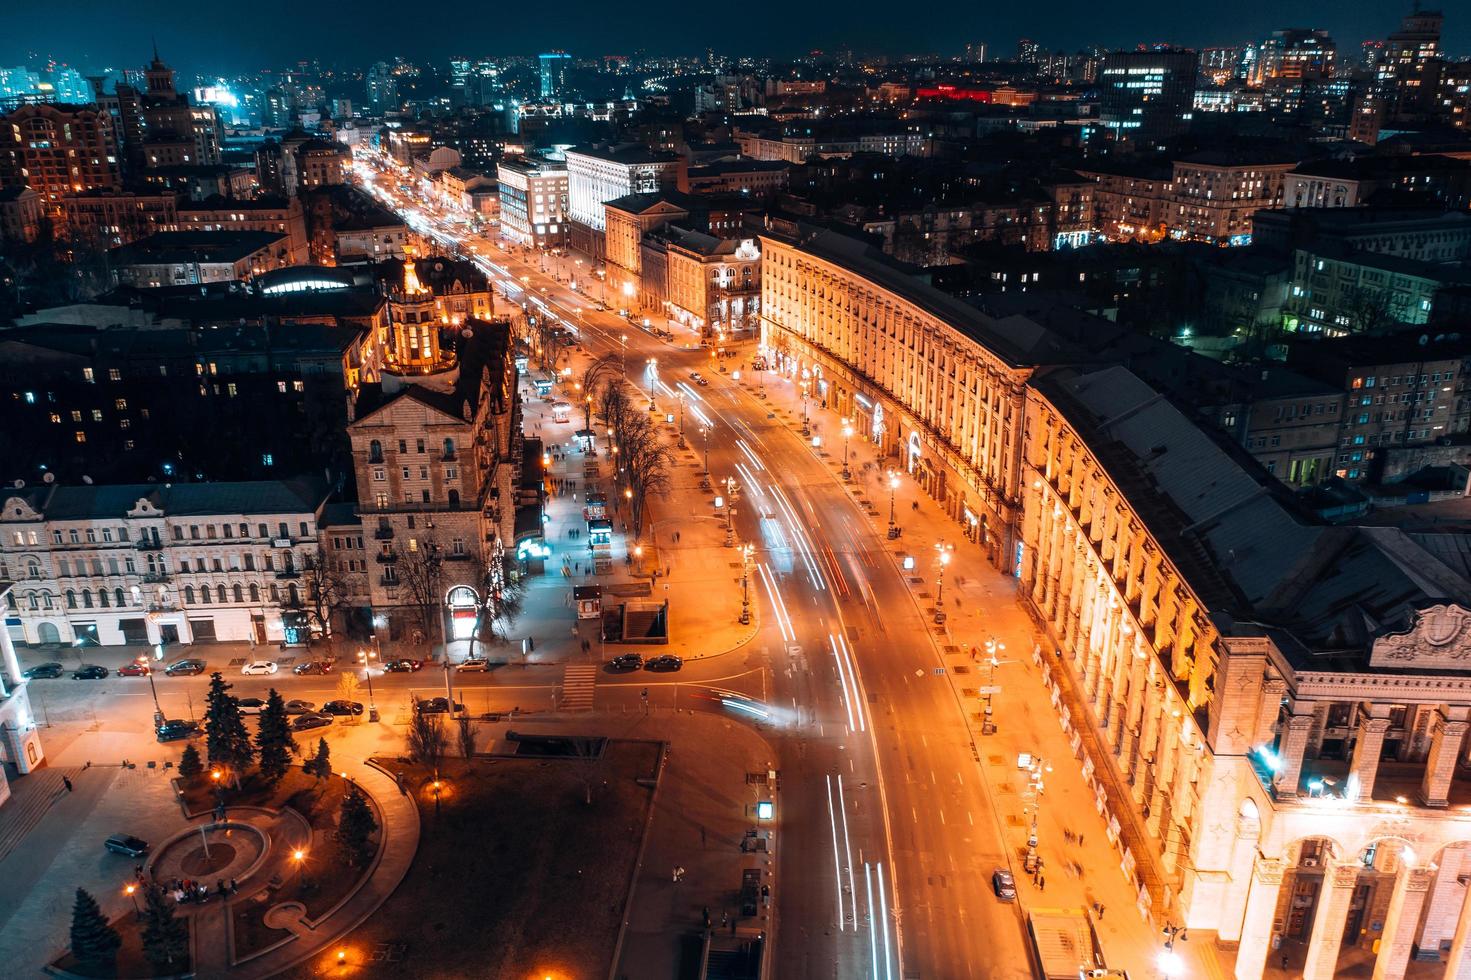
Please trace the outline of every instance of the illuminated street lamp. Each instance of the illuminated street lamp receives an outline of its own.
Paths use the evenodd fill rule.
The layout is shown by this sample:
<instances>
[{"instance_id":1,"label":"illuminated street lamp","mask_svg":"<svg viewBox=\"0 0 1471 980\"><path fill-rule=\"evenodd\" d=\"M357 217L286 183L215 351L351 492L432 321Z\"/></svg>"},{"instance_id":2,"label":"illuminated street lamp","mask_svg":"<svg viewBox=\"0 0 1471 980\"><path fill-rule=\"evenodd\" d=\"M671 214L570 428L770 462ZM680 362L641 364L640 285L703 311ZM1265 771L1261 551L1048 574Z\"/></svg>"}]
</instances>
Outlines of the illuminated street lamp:
<instances>
[{"instance_id":1,"label":"illuminated street lamp","mask_svg":"<svg viewBox=\"0 0 1471 980\"><path fill-rule=\"evenodd\" d=\"M888 473L889 503L888 538L892 540L899 537L895 514L895 494L900 481L897 471L890 469Z\"/></svg>"},{"instance_id":2,"label":"illuminated street lamp","mask_svg":"<svg viewBox=\"0 0 1471 980\"><path fill-rule=\"evenodd\" d=\"M135 662L143 667L150 683L150 688L155 705L155 714L154 719L156 727L162 724L164 717L158 697L152 669L145 654L137 657Z\"/></svg>"},{"instance_id":3,"label":"illuminated street lamp","mask_svg":"<svg viewBox=\"0 0 1471 980\"><path fill-rule=\"evenodd\" d=\"M851 472L849 462L849 441L853 431L852 425L850 420L845 418L842 424L843 425L842 432L844 441L843 446L843 462L842 475L845 480L851 480Z\"/></svg>"},{"instance_id":4,"label":"illuminated street lamp","mask_svg":"<svg viewBox=\"0 0 1471 980\"><path fill-rule=\"evenodd\" d=\"M751 543L746 543L741 547L742 559L742 610L740 615L739 622L744 625L750 623L749 576L749 570L754 548Z\"/></svg>"},{"instance_id":5,"label":"illuminated street lamp","mask_svg":"<svg viewBox=\"0 0 1471 980\"><path fill-rule=\"evenodd\" d=\"M372 685L372 661L378 658L375 650L360 649L357 653L357 659L362 666L368 687L370 700L370 720L376 721L378 716Z\"/></svg>"},{"instance_id":6,"label":"illuminated street lamp","mask_svg":"<svg viewBox=\"0 0 1471 980\"><path fill-rule=\"evenodd\" d=\"M130 899L135 910L135 916L141 918L141 909L138 904L136 894L137 886L133 883L128 883L124 889L125 893Z\"/></svg>"},{"instance_id":7,"label":"illuminated street lamp","mask_svg":"<svg viewBox=\"0 0 1471 980\"><path fill-rule=\"evenodd\" d=\"M684 422L685 392L679 389L676 393L679 405L679 431L678 448L686 448Z\"/></svg>"},{"instance_id":8,"label":"illuminated street lamp","mask_svg":"<svg viewBox=\"0 0 1471 980\"><path fill-rule=\"evenodd\" d=\"M709 463L709 440L710 426L702 425L701 432L704 443L704 464L702 476L708 477L710 472Z\"/></svg>"},{"instance_id":9,"label":"illuminated street lamp","mask_svg":"<svg viewBox=\"0 0 1471 980\"><path fill-rule=\"evenodd\" d=\"M943 622L945 617L943 610L943 584L945 568L950 563L953 546L940 542L934 546L938 554L939 568L937 579L936 608L935 616L937 622Z\"/></svg>"}]
</instances>

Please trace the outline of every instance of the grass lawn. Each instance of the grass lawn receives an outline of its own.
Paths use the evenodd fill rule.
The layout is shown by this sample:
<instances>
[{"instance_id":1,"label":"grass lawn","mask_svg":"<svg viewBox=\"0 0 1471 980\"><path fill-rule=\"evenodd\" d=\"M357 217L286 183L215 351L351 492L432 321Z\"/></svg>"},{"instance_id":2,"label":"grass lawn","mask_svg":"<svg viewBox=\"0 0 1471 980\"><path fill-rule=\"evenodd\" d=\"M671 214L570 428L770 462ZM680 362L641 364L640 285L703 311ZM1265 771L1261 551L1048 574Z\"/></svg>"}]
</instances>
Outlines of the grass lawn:
<instances>
[{"instance_id":1,"label":"grass lawn","mask_svg":"<svg viewBox=\"0 0 1471 980\"><path fill-rule=\"evenodd\" d=\"M357 963L389 949L372 967L375 977L412 977L585 978L607 976L653 791L634 780L653 776L658 752L655 744L609 741L601 762L492 758L444 761L438 815L427 769L386 759L388 769L404 771L419 803L422 833L415 861L397 891L344 944ZM331 950L286 975L291 977L332 976L338 968ZM591 773L594 802L586 805L584 777Z\"/></svg>"},{"instance_id":2,"label":"grass lawn","mask_svg":"<svg viewBox=\"0 0 1471 980\"><path fill-rule=\"evenodd\" d=\"M293 765L278 783L271 786L254 771L243 777L239 791L228 785L224 792L226 807L237 805L246 805L277 809L289 806L306 816L314 829L330 829L335 827L335 821L346 787L344 780L335 776L321 782L304 772L299 765ZM194 779L178 781L182 795L191 816L212 812L216 801L214 784L207 773Z\"/></svg>"},{"instance_id":3,"label":"grass lawn","mask_svg":"<svg viewBox=\"0 0 1471 980\"><path fill-rule=\"evenodd\" d=\"M122 942L113 965L101 969L80 963L69 953L54 962L55 966L67 972L80 976L102 978L146 978L164 975L189 973L190 964L188 955L163 971L157 971L143 954L141 922L131 913L111 922L112 927L119 933ZM188 917L180 916L186 923Z\"/></svg>"}]
</instances>

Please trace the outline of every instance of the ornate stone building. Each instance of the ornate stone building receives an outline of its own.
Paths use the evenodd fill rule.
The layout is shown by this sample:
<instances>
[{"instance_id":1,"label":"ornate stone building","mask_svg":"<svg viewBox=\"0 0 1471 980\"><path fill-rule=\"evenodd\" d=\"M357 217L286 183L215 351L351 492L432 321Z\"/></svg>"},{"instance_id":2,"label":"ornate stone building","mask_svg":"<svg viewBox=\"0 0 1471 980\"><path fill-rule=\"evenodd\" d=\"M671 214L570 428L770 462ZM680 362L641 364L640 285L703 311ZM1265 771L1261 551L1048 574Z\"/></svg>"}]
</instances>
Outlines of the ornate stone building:
<instances>
[{"instance_id":1,"label":"ornate stone building","mask_svg":"<svg viewBox=\"0 0 1471 980\"><path fill-rule=\"evenodd\" d=\"M1018 579L1018 595L1050 639L1042 655L1057 711L1144 913L1237 946L1236 978L1255 980L1279 945L1308 980L1333 978L1348 946L1356 963L1373 958L1375 978L1404 977L1411 958L1448 958L1447 977L1471 977L1471 782L1466 775L1471 686L1471 565L1454 543L1388 528L1324 527L1298 514L1290 495L1238 448L1199 429L1157 392L1122 367L1066 367L1070 353L1029 320L990 320L944 299L856 245L843 246L824 233L794 241L763 238L765 344L785 371L846 415L934 495L994 562Z\"/></svg>"}]
</instances>

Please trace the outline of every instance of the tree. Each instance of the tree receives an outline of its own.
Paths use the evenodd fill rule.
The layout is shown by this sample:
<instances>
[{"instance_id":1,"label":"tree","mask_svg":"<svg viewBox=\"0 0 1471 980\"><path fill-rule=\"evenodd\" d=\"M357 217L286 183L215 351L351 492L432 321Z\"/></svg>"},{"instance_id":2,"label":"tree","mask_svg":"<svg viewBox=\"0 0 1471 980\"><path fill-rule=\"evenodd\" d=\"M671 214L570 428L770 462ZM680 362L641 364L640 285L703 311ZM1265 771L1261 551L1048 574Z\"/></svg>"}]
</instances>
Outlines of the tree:
<instances>
[{"instance_id":1,"label":"tree","mask_svg":"<svg viewBox=\"0 0 1471 980\"><path fill-rule=\"evenodd\" d=\"M465 759L469 759L474 755L478 738L478 727L468 714L462 714L456 718L458 748Z\"/></svg>"},{"instance_id":2,"label":"tree","mask_svg":"<svg viewBox=\"0 0 1471 980\"><path fill-rule=\"evenodd\" d=\"M587 806L592 804L593 787L601 768L606 740L602 738L582 737L570 739L570 743L575 758L579 761L585 792L584 802Z\"/></svg>"},{"instance_id":3,"label":"tree","mask_svg":"<svg viewBox=\"0 0 1471 980\"><path fill-rule=\"evenodd\" d=\"M176 916L174 906L166 898L163 888L157 885L144 888L145 896L144 925L141 938L145 956L159 973L171 973L179 971L166 969L171 965L187 959L189 934L187 924Z\"/></svg>"},{"instance_id":4,"label":"tree","mask_svg":"<svg viewBox=\"0 0 1471 980\"><path fill-rule=\"evenodd\" d=\"M84 889L78 888L76 892L70 934L71 952L81 961L93 965L106 965L113 962L121 942L119 934L109 925L94 897Z\"/></svg>"},{"instance_id":5,"label":"tree","mask_svg":"<svg viewBox=\"0 0 1471 980\"><path fill-rule=\"evenodd\" d=\"M204 767L198 751L194 744L190 743L185 748L178 766L179 775L186 779L192 779L202 774Z\"/></svg>"},{"instance_id":6,"label":"tree","mask_svg":"<svg viewBox=\"0 0 1471 980\"><path fill-rule=\"evenodd\" d=\"M337 692L339 699L356 703L356 699L361 683L356 673L352 670L345 670L338 675ZM356 722L358 716L350 714L349 718Z\"/></svg>"},{"instance_id":7,"label":"tree","mask_svg":"<svg viewBox=\"0 0 1471 980\"><path fill-rule=\"evenodd\" d=\"M259 727L256 737L259 772L272 785L278 782L285 774L290 765L291 755L297 747L291 732L283 699L275 688L271 688L265 705L259 717Z\"/></svg>"},{"instance_id":8,"label":"tree","mask_svg":"<svg viewBox=\"0 0 1471 980\"><path fill-rule=\"evenodd\" d=\"M620 358L616 355L610 353L593 360L583 372L578 389L581 395L581 407L584 417L584 429L590 429L595 393L604 382L615 375L621 374L622 366Z\"/></svg>"},{"instance_id":9,"label":"tree","mask_svg":"<svg viewBox=\"0 0 1471 980\"><path fill-rule=\"evenodd\" d=\"M332 632L332 622L335 612L346 604L350 592L343 576L320 554L309 554L303 560L303 582L308 616L315 633L331 640Z\"/></svg>"},{"instance_id":10,"label":"tree","mask_svg":"<svg viewBox=\"0 0 1471 980\"><path fill-rule=\"evenodd\" d=\"M1402 305L1397 303L1389 290L1360 287L1353 287L1343 292L1340 307L1349 320L1349 327L1352 332L1360 334L1375 333L1393 326L1402 319Z\"/></svg>"},{"instance_id":11,"label":"tree","mask_svg":"<svg viewBox=\"0 0 1471 980\"><path fill-rule=\"evenodd\" d=\"M337 832L337 842L344 859L356 867L365 867L372 858L374 849L370 838L379 826L366 799L355 784L350 784L349 789L342 801Z\"/></svg>"},{"instance_id":12,"label":"tree","mask_svg":"<svg viewBox=\"0 0 1471 980\"><path fill-rule=\"evenodd\" d=\"M324 779L331 775L330 749L324 737L319 739L317 750L313 757L302 766L305 771L319 780Z\"/></svg>"},{"instance_id":13,"label":"tree","mask_svg":"<svg viewBox=\"0 0 1471 980\"><path fill-rule=\"evenodd\" d=\"M431 536L415 540L414 547L408 550L394 549L392 565L399 579L401 590L413 612L425 641L432 649L438 630L437 618L442 616L445 588L444 559L442 550L436 540Z\"/></svg>"},{"instance_id":14,"label":"tree","mask_svg":"<svg viewBox=\"0 0 1471 980\"><path fill-rule=\"evenodd\" d=\"M238 700L228 693L232 686L223 681L221 672L212 673L206 700L205 725L207 754L211 765L221 765L231 770L238 786L240 773L249 766L253 756L251 740L240 713Z\"/></svg>"},{"instance_id":15,"label":"tree","mask_svg":"<svg viewBox=\"0 0 1471 980\"><path fill-rule=\"evenodd\" d=\"M408 746L410 754L415 760L430 766L438 773L439 763L447 747L448 741L441 714L419 711L416 706L408 735Z\"/></svg>"}]
</instances>

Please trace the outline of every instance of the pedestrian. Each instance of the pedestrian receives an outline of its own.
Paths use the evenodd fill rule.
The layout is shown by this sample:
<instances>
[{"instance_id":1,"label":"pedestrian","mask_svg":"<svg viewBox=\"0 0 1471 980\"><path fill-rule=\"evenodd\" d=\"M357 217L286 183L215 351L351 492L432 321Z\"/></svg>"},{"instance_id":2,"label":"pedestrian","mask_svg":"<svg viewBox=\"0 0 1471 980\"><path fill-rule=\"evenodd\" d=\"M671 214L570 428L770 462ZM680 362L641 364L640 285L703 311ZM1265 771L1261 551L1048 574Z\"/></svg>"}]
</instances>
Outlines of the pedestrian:
<instances>
[{"instance_id":1,"label":"pedestrian","mask_svg":"<svg viewBox=\"0 0 1471 980\"><path fill-rule=\"evenodd\" d=\"M231 895L238 893L238 885L236 879L232 878L229 883L229 890Z\"/></svg>"},{"instance_id":2,"label":"pedestrian","mask_svg":"<svg viewBox=\"0 0 1471 980\"><path fill-rule=\"evenodd\" d=\"M705 928L708 930L711 925L711 914L708 906L703 908L703 920Z\"/></svg>"},{"instance_id":3,"label":"pedestrian","mask_svg":"<svg viewBox=\"0 0 1471 980\"><path fill-rule=\"evenodd\" d=\"M1083 840L1084 840L1083 836L1080 832L1077 836L1076 841L1079 847L1083 846Z\"/></svg>"},{"instance_id":4,"label":"pedestrian","mask_svg":"<svg viewBox=\"0 0 1471 980\"><path fill-rule=\"evenodd\" d=\"M227 895L227 889L223 879L217 879L216 887L219 895L223 900Z\"/></svg>"},{"instance_id":5,"label":"pedestrian","mask_svg":"<svg viewBox=\"0 0 1471 980\"><path fill-rule=\"evenodd\" d=\"M916 499L916 501L912 501L911 508L912 506L912 510L917 512L919 509L919 503Z\"/></svg>"},{"instance_id":6,"label":"pedestrian","mask_svg":"<svg viewBox=\"0 0 1471 980\"><path fill-rule=\"evenodd\" d=\"M727 910L722 910L721 922L720 924L722 928L726 927L729 921L729 916Z\"/></svg>"},{"instance_id":7,"label":"pedestrian","mask_svg":"<svg viewBox=\"0 0 1471 980\"><path fill-rule=\"evenodd\" d=\"M142 880L143 876L143 866L139 864L135 866L135 879Z\"/></svg>"},{"instance_id":8,"label":"pedestrian","mask_svg":"<svg viewBox=\"0 0 1471 980\"><path fill-rule=\"evenodd\" d=\"M1038 885L1039 891L1045 891L1045 876L1039 876L1038 881Z\"/></svg>"},{"instance_id":9,"label":"pedestrian","mask_svg":"<svg viewBox=\"0 0 1471 980\"><path fill-rule=\"evenodd\" d=\"M1285 973L1289 968L1289 958L1288 954L1284 952L1281 955L1280 960L1281 968Z\"/></svg>"},{"instance_id":10,"label":"pedestrian","mask_svg":"<svg viewBox=\"0 0 1471 980\"><path fill-rule=\"evenodd\" d=\"M1098 908L1098 917L1101 922L1104 915L1105 910L1105 906L1099 903Z\"/></svg>"},{"instance_id":11,"label":"pedestrian","mask_svg":"<svg viewBox=\"0 0 1471 980\"><path fill-rule=\"evenodd\" d=\"M65 790L69 793L73 792L74 787L69 777L63 775L62 780Z\"/></svg>"}]
</instances>

